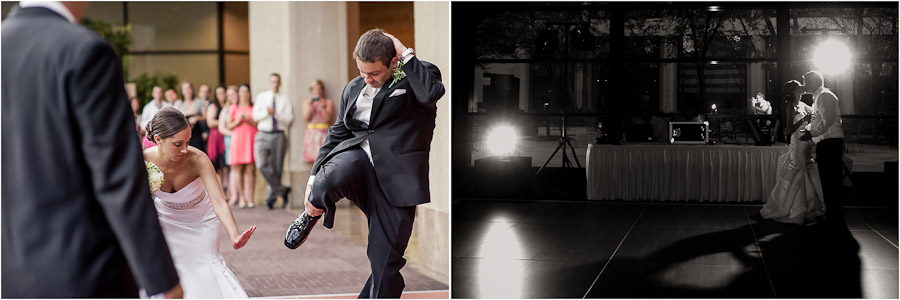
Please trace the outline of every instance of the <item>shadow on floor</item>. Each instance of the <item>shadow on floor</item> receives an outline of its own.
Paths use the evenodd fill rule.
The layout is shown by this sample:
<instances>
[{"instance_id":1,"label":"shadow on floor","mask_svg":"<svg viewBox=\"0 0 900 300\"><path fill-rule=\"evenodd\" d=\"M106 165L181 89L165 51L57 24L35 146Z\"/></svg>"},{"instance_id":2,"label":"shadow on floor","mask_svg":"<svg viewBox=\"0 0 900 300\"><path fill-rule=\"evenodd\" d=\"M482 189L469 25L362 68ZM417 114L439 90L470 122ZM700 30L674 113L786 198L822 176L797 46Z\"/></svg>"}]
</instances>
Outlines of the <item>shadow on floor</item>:
<instances>
[{"instance_id":1,"label":"shadow on floor","mask_svg":"<svg viewBox=\"0 0 900 300\"><path fill-rule=\"evenodd\" d=\"M782 297L825 298L859 298L863 296L860 283L860 270L859 245L846 227L817 226L803 227L764 220L755 224L731 229L703 234L680 240L640 258L614 259L587 295L588 298L612 297L617 298L679 298L683 297L700 298L750 297L755 298ZM743 236L749 231L759 239L759 245ZM738 264L731 264L719 254L725 254Z\"/></svg>"}]
</instances>

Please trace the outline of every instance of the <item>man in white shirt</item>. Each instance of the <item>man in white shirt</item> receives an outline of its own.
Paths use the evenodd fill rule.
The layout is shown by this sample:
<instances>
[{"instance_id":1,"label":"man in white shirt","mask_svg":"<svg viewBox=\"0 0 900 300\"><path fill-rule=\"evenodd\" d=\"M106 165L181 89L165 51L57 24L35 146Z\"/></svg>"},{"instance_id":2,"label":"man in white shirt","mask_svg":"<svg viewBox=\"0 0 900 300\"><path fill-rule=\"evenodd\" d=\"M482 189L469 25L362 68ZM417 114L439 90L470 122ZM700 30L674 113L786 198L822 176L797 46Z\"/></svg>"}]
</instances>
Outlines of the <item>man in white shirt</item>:
<instances>
[{"instance_id":1,"label":"man in white shirt","mask_svg":"<svg viewBox=\"0 0 900 300\"><path fill-rule=\"evenodd\" d=\"M765 100L763 92L758 92L751 100L751 105L752 113L756 115L772 115L772 107L769 101Z\"/></svg>"},{"instance_id":2,"label":"man in white shirt","mask_svg":"<svg viewBox=\"0 0 900 300\"><path fill-rule=\"evenodd\" d=\"M267 194L265 202L267 209L272 209L277 196L282 196L283 201L282 208L286 207L289 201L290 187L281 184L284 159L287 145L286 138L284 131L290 127L294 117L291 103L287 97L280 94L281 78L279 74L273 72L270 76L271 90L258 94L252 112L252 117L257 123L258 132L255 137L254 144L254 159L257 167L262 174L268 185Z\"/></svg>"},{"instance_id":3,"label":"man in white shirt","mask_svg":"<svg viewBox=\"0 0 900 300\"><path fill-rule=\"evenodd\" d=\"M437 102L445 93L439 69L432 64L417 59L412 48L405 47L396 37L374 28L360 37L353 54L360 75L349 82L344 89L337 121L331 128L314 164L306 192L305 211L290 225L285 238L285 245L292 249L300 246L323 213L323 224L327 229L333 226L336 202L344 198L351 201L365 213L369 226L367 253L370 263L371 273L358 298L400 298L405 285L400 272L406 261L403 256L412 232L417 205L430 202L428 170L430 148L435 126Z\"/></svg>"},{"instance_id":4,"label":"man in white shirt","mask_svg":"<svg viewBox=\"0 0 900 300\"><path fill-rule=\"evenodd\" d=\"M152 119L158 111L167 106L171 106L171 103L166 102L162 99L163 93L161 86L153 86L151 94L153 99L145 105L142 111L140 125L142 129L145 129L147 125Z\"/></svg>"},{"instance_id":5,"label":"man in white shirt","mask_svg":"<svg viewBox=\"0 0 900 300\"><path fill-rule=\"evenodd\" d=\"M822 185L826 210L825 219L829 224L841 226L845 224L843 218L842 195L843 177L843 142L842 117L838 98L833 92L824 87L824 79L820 72L810 71L803 75L804 91L813 95L813 114L807 117L811 117L811 123L805 127L806 132L800 140L811 140L816 143L816 160Z\"/></svg>"}]
</instances>

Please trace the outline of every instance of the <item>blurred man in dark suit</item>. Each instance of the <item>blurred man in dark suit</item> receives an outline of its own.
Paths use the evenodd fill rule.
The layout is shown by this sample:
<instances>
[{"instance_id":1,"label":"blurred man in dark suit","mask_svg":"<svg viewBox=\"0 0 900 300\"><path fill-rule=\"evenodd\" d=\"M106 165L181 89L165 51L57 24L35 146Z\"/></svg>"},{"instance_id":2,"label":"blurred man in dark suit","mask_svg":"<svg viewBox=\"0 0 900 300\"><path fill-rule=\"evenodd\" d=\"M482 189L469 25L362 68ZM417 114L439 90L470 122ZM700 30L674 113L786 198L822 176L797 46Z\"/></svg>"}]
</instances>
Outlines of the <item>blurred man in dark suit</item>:
<instances>
[{"instance_id":1,"label":"blurred man in dark suit","mask_svg":"<svg viewBox=\"0 0 900 300\"><path fill-rule=\"evenodd\" d=\"M181 298L181 287L150 196L148 178L138 140L134 138L134 119L128 105L119 58L105 41L87 28L76 24L88 4L75 2L34 2L22 1L2 24L2 167L2 297L63 298L137 297L140 286L147 294Z\"/></svg>"}]
</instances>

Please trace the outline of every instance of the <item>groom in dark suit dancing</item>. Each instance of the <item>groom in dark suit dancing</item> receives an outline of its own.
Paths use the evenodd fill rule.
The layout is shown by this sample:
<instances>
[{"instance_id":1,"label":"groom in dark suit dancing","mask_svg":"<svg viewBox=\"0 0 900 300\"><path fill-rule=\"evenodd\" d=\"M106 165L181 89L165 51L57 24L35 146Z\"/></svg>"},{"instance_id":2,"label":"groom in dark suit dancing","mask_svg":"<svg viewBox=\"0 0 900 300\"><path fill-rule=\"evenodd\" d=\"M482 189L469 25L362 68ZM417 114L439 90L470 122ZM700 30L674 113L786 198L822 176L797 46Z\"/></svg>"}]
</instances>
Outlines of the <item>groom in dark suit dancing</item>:
<instances>
[{"instance_id":1,"label":"groom in dark suit dancing","mask_svg":"<svg viewBox=\"0 0 900 300\"><path fill-rule=\"evenodd\" d=\"M22 1L2 24L2 181L2 297L49 298L115 298L138 297L138 285L151 296L165 293L165 297L182 297L181 287L151 197L139 141L134 132L134 118L127 105L120 60L111 47L100 37L85 27L75 24L86 8L86 3L33 2Z\"/></svg>"},{"instance_id":2,"label":"groom in dark suit dancing","mask_svg":"<svg viewBox=\"0 0 900 300\"><path fill-rule=\"evenodd\" d=\"M286 246L293 249L302 244L321 215L325 215L323 226L332 229L336 202L345 197L359 207L367 217L369 230L367 253L372 271L360 294L359 298L400 297L405 285L399 270L407 263L403 256L412 232L416 206L430 201L428 173L429 152L435 126L437 103L445 91L438 68L432 64L418 60L413 53L413 49L405 47L396 37L374 28L361 36L353 54L361 75L348 83L343 91L338 119L330 129L325 142L313 166L306 192L305 210L289 227L285 241Z\"/></svg>"}]
</instances>

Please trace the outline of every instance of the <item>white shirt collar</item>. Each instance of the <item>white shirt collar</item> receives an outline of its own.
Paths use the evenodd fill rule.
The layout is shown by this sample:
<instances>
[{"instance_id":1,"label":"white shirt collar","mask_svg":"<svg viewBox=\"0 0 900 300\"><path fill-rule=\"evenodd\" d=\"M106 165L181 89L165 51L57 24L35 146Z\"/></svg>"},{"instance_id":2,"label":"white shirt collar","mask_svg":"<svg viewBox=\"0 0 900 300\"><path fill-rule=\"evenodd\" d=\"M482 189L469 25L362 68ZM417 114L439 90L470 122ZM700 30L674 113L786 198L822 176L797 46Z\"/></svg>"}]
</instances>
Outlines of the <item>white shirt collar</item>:
<instances>
[{"instance_id":1,"label":"white shirt collar","mask_svg":"<svg viewBox=\"0 0 900 300\"><path fill-rule=\"evenodd\" d=\"M23 8L28 7L41 7L49 9L64 17L71 23L75 24L76 22L74 15L61 3L57 1L22 1L18 4Z\"/></svg>"}]
</instances>

